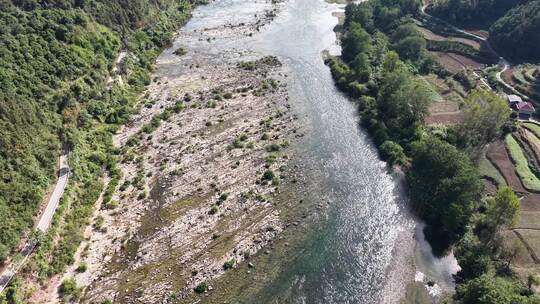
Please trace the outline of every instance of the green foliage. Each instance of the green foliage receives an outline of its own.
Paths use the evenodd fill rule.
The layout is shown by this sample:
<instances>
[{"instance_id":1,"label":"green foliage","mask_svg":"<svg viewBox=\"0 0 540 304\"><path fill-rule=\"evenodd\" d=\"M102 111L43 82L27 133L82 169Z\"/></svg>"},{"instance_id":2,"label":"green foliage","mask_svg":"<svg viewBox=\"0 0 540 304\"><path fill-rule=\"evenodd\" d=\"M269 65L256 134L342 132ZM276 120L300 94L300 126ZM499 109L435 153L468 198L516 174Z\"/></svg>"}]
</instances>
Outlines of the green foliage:
<instances>
[{"instance_id":1,"label":"green foliage","mask_svg":"<svg viewBox=\"0 0 540 304\"><path fill-rule=\"evenodd\" d=\"M540 36L537 34L540 30L540 1L534 0L530 1L524 0L482 0L478 1L464 0L438 0L433 2L433 5L428 12L451 22L466 26L489 28L489 40L494 47L506 57L516 60L538 60L540 55Z\"/></svg>"},{"instance_id":2,"label":"green foliage","mask_svg":"<svg viewBox=\"0 0 540 304\"><path fill-rule=\"evenodd\" d=\"M540 35L537 34L540 32L540 1L535 0L514 8L492 25L490 29L490 40L497 49L503 54L510 58L518 60L536 60L540 59Z\"/></svg>"},{"instance_id":3,"label":"green foliage","mask_svg":"<svg viewBox=\"0 0 540 304\"><path fill-rule=\"evenodd\" d=\"M77 267L76 271L80 273L86 272L88 268L88 265L84 262L83 262Z\"/></svg>"},{"instance_id":4,"label":"green foliage","mask_svg":"<svg viewBox=\"0 0 540 304\"><path fill-rule=\"evenodd\" d=\"M464 116L463 122L457 128L460 139L460 146L465 148L480 147L500 137L503 131L503 126L510 120L510 113L506 101L501 97L489 91L483 90L475 90L468 95L464 102L462 109Z\"/></svg>"},{"instance_id":5,"label":"green foliage","mask_svg":"<svg viewBox=\"0 0 540 304\"><path fill-rule=\"evenodd\" d=\"M263 175L262 178L262 180L269 181L271 181L275 176L274 172L271 170L266 170Z\"/></svg>"},{"instance_id":6,"label":"green foliage","mask_svg":"<svg viewBox=\"0 0 540 304\"><path fill-rule=\"evenodd\" d=\"M406 163L407 159L402 147L398 144L394 142L390 141L385 141L380 147L381 154L382 158L388 161L390 165L395 164L402 165Z\"/></svg>"},{"instance_id":7,"label":"green foliage","mask_svg":"<svg viewBox=\"0 0 540 304\"><path fill-rule=\"evenodd\" d=\"M508 10L526 1L520 0L481 0L477 1L465 0L437 0L432 2L433 4L428 13L430 13L457 24L470 26L484 26L493 22L504 15Z\"/></svg>"},{"instance_id":8,"label":"green foliage","mask_svg":"<svg viewBox=\"0 0 540 304\"><path fill-rule=\"evenodd\" d=\"M358 54L363 53L369 53L371 46L371 38L369 34L361 27L361 25L355 22L352 22L349 27L342 41L343 47L342 57L347 61L352 61Z\"/></svg>"},{"instance_id":9,"label":"green foliage","mask_svg":"<svg viewBox=\"0 0 540 304\"><path fill-rule=\"evenodd\" d=\"M525 188L534 191L540 191L540 181L534 174L529 166L528 162L519 144L512 135L508 134L505 138L505 143L510 155L516 166L516 170Z\"/></svg>"},{"instance_id":10,"label":"green foliage","mask_svg":"<svg viewBox=\"0 0 540 304\"><path fill-rule=\"evenodd\" d=\"M506 186L499 189L494 197L487 200L488 208L486 219L490 222L491 226L499 228L506 227L511 227L518 223L520 211L520 203L517 196L513 191L511 187Z\"/></svg>"},{"instance_id":11,"label":"green foliage","mask_svg":"<svg viewBox=\"0 0 540 304\"><path fill-rule=\"evenodd\" d=\"M153 61L161 49L169 42L173 32L188 16L189 2L170 0L142 1L88 0L84 1L3 1L0 16L0 81L2 88L0 95L0 123L4 127L0 131L0 189L3 194L0 198L0 215L15 220L0 224L0 257L5 256L17 243L22 232L32 226L32 221L44 192L54 179L54 169L62 141L71 151L69 159L72 177L50 229L31 258L29 267L44 279L62 271L68 265L74 262L73 255L83 237L83 232L103 185L101 178L105 167L111 177L111 182L105 194L105 204L109 201L119 178L119 172L115 165L118 152L112 148L111 137L118 125L125 122L132 110L138 95L148 83ZM120 72L127 81L127 85L107 84L107 79L122 46L129 54L120 65ZM63 224L59 227L61 216Z\"/></svg>"},{"instance_id":12,"label":"green foliage","mask_svg":"<svg viewBox=\"0 0 540 304\"><path fill-rule=\"evenodd\" d=\"M199 294L201 294L207 291L209 287L209 285L207 281L201 281L194 289L194 291Z\"/></svg>"},{"instance_id":13,"label":"green foliage","mask_svg":"<svg viewBox=\"0 0 540 304\"><path fill-rule=\"evenodd\" d=\"M181 47L179 48L173 52L176 55L180 57L186 54L187 54L187 50L184 48Z\"/></svg>"},{"instance_id":14,"label":"green foliage","mask_svg":"<svg viewBox=\"0 0 540 304\"><path fill-rule=\"evenodd\" d=\"M459 286L457 290L456 298L458 299L457 303L464 304L503 304L526 303L540 303L540 299L534 295L530 296L527 291L519 280L514 278L498 277L491 274L484 274L479 277Z\"/></svg>"},{"instance_id":15,"label":"green foliage","mask_svg":"<svg viewBox=\"0 0 540 304\"><path fill-rule=\"evenodd\" d=\"M482 156L478 162L478 170L481 175L495 182L497 186L504 186L506 185L506 181L500 172L493 164L493 163L484 156Z\"/></svg>"},{"instance_id":16,"label":"green foliage","mask_svg":"<svg viewBox=\"0 0 540 304\"><path fill-rule=\"evenodd\" d=\"M68 278L63 281L59 287L59 292L64 296L72 296L76 298L78 298L81 294L81 290L77 285L76 281L72 278Z\"/></svg>"},{"instance_id":17,"label":"green foliage","mask_svg":"<svg viewBox=\"0 0 540 304\"><path fill-rule=\"evenodd\" d=\"M112 61L120 46L118 37L106 28L92 21L82 11L46 10L36 10L23 12L8 4L0 13L0 50L0 82L2 86L0 93L0 123L2 127L0 131L0 190L3 194L0 198L0 215L14 220L0 223L0 256L4 255L18 243L21 233L32 226L32 221L45 190L55 180L54 171L60 149L61 139L72 145L75 141L76 127L86 127L87 112L81 109L80 103L88 101L99 94L99 87L104 85L108 61Z\"/></svg>"},{"instance_id":18,"label":"green foliage","mask_svg":"<svg viewBox=\"0 0 540 304\"><path fill-rule=\"evenodd\" d=\"M466 227L475 208L475 203L480 197L483 187L478 175L467 156L451 145L438 139L428 137L413 144L412 153L412 169L407 174L410 196L416 211L433 229L433 236L439 236L439 241L451 244L459 239L465 232Z\"/></svg>"},{"instance_id":19,"label":"green foliage","mask_svg":"<svg viewBox=\"0 0 540 304\"><path fill-rule=\"evenodd\" d=\"M236 263L236 259L235 258L231 258L231 259L225 262L223 266L224 271L225 270L232 269Z\"/></svg>"}]
</instances>

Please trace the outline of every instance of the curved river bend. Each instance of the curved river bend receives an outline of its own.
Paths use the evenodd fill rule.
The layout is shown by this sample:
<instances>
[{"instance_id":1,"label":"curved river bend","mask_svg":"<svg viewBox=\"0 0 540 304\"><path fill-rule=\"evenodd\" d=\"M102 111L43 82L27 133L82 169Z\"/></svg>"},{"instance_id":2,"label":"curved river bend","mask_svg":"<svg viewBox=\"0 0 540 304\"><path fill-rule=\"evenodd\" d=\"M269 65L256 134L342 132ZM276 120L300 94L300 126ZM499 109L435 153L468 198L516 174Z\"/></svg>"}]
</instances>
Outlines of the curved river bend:
<instances>
[{"instance_id":1,"label":"curved river bend","mask_svg":"<svg viewBox=\"0 0 540 304\"><path fill-rule=\"evenodd\" d=\"M321 0L288 0L276 19L252 37L241 38L217 37L211 42L189 39L191 33L227 23L237 24L252 17L260 3L243 0L221 0L196 9L190 22L182 29L174 47L168 50L160 57L163 62L177 46L186 47L189 52L218 60L228 57L233 60L239 50L255 55L273 55L279 58L288 74L287 81L292 109L299 116L304 136L295 145L295 160L307 181L305 199L329 204L324 215L305 230L294 252L274 256L272 275L263 281L237 283L239 290L247 290L232 296L232 302L255 303L382 303L398 302L405 292L407 283L415 279L415 265L444 287L451 287L451 273L456 267L454 258L436 259L432 257L428 245L420 239L418 243L414 240L416 222L408 213L404 195L397 178L390 175L366 134L358 128L359 119L354 104L336 89L328 69L323 63L322 52L327 49L334 54L339 52L333 27L338 23L333 13L343 11L343 5L325 3ZM186 70L162 64L158 73L182 73ZM250 290L252 284L258 287ZM224 286L228 285L226 276Z\"/></svg>"}]
</instances>

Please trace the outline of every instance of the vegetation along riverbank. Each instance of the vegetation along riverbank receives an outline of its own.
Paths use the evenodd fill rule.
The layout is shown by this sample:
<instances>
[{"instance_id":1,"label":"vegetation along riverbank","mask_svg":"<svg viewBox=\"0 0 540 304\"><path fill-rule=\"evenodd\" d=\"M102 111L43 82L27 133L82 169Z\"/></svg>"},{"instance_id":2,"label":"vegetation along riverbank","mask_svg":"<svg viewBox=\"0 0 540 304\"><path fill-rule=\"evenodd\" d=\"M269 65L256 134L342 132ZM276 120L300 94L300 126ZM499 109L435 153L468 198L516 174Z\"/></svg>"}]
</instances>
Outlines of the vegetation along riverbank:
<instances>
[{"instance_id":1,"label":"vegetation along riverbank","mask_svg":"<svg viewBox=\"0 0 540 304\"><path fill-rule=\"evenodd\" d=\"M444 300L457 303L540 303L533 287L537 277L534 271L525 277L516 269L514 248L504 241L504 235L519 223L520 201L512 188L500 183L494 190L484 186L485 181L477 168L484 156L487 145L517 131L516 113L511 114L504 96L493 90L478 73L482 68L466 66L460 67L456 70L448 69L438 52L442 51L476 60L479 54L472 51L475 45L469 42L470 35L465 35L464 41L434 35L441 32L441 24L426 23L421 1L399 0L392 1L370 0L357 4L348 4L345 11L345 19L341 36L342 56L327 59L337 86L349 94L358 105L362 125L371 135L382 156L390 166L399 166L405 170L413 209L427 224L425 233L435 252L441 254L453 248L461 269L456 276L456 293ZM518 173L529 169L525 157L518 159ZM520 146L510 137L510 152L517 155ZM537 177L527 170L528 184L534 184ZM454 31L454 37L464 36ZM497 33L493 33L493 39L497 40ZM494 57L486 53L485 58Z\"/></svg>"},{"instance_id":2,"label":"vegetation along riverbank","mask_svg":"<svg viewBox=\"0 0 540 304\"><path fill-rule=\"evenodd\" d=\"M107 206L121 174L116 166L119 150L112 146L112 136L121 124L125 123L132 112L138 96L149 82L154 59L170 41L178 27L186 21L195 2L166 0L154 1L64 1L3 1L0 5L1 40L0 69L2 88L0 94L2 131L0 137L0 160L1 218L12 220L0 222L0 261L15 254L20 240L29 234L46 189L54 180L55 165L62 143L70 150L69 160L72 176L51 228L46 235L38 236L40 245L25 267L0 297L0 302L16 303L27 302L29 297L52 277L64 271L74 260L74 254L83 238L84 229L88 225L96 203L104 185L104 174L111 178L103 196Z\"/></svg>"}]
</instances>

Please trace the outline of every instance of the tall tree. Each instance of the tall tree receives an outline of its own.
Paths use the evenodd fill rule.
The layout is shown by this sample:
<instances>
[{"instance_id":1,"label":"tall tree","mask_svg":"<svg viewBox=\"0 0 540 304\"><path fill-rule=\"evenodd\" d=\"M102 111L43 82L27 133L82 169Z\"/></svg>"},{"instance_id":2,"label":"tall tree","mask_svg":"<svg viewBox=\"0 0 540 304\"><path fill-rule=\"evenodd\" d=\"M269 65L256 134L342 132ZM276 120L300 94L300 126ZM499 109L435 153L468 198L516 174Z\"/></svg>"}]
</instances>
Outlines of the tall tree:
<instances>
[{"instance_id":1,"label":"tall tree","mask_svg":"<svg viewBox=\"0 0 540 304\"><path fill-rule=\"evenodd\" d=\"M505 100L493 93L485 90L474 90L466 99L463 108L464 118L463 122L458 126L458 130L461 140L461 145L466 148L479 147L501 136L503 125L510 119L510 111Z\"/></svg>"}]
</instances>

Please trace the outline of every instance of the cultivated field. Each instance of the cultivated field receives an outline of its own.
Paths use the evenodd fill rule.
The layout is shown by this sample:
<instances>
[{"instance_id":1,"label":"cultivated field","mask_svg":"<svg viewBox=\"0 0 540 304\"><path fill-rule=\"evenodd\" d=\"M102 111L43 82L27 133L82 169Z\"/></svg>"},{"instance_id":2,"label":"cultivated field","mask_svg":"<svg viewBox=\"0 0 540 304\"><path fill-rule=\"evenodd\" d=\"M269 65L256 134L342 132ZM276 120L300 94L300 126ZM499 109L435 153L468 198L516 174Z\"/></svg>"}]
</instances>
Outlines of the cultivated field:
<instances>
[{"instance_id":1,"label":"cultivated field","mask_svg":"<svg viewBox=\"0 0 540 304\"><path fill-rule=\"evenodd\" d=\"M511 186L514 191L521 193L527 193L515 171L514 165L511 160L502 141L498 141L489 145L486 156L498 169L504 177L508 185Z\"/></svg>"}]
</instances>

